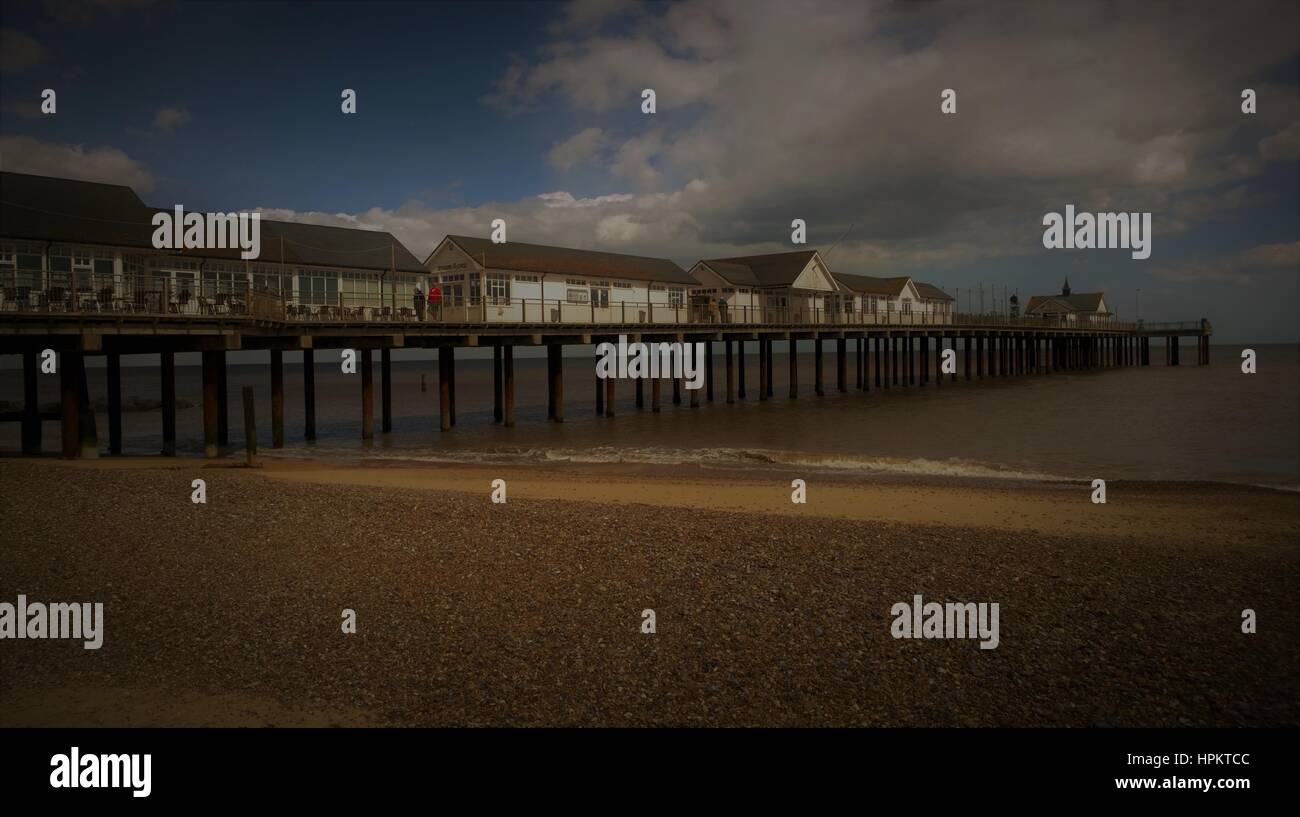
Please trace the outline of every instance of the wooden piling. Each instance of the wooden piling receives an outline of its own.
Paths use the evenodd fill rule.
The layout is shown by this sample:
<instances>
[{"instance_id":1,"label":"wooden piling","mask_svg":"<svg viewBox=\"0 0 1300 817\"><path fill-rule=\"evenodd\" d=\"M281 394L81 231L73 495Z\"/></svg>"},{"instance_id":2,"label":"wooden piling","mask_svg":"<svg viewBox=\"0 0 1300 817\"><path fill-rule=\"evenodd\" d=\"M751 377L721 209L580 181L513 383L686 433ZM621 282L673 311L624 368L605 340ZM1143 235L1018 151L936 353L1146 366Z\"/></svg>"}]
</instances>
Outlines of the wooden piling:
<instances>
[{"instance_id":1,"label":"wooden piling","mask_svg":"<svg viewBox=\"0 0 1300 817\"><path fill-rule=\"evenodd\" d=\"M304 438L308 441L314 441L316 437L316 429L314 361L314 349L303 349L304 404Z\"/></svg>"},{"instance_id":2,"label":"wooden piling","mask_svg":"<svg viewBox=\"0 0 1300 817\"><path fill-rule=\"evenodd\" d=\"M737 395L738 399L742 400L746 399L746 364L745 341L743 339L736 341L737 351L737 376L738 384Z\"/></svg>"},{"instance_id":3,"label":"wooden piling","mask_svg":"<svg viewBox=\"0 0 1300 817\"><path fill-rule=\"evenodd\" d=\"M774 347L772 338L765 341L767 349L767 363L766 361L767 383L766 394L769 399L773 397L774 393L773 378L773 351Z\"/></svg>"},{"instance_id":4,"label":"wooden piling","mask_svg":"<svg viewBox=\"0 0 1300 817\"><path fill-rule=\"evenodd\" d=\"M841 337L836 339L837 389L841 394L847 392L847 340Z\"/></svg>"},{"instance_id":5,"label":"wooden piling","mask_svg":"<svg viewBox=\"0 0 1300 817\"><path fill-rule=\"evenodd\" d=\"M448 368L447 372L449 388L449 404L450 424L454 427L457 422L456 399L455 346L449 346L445 348L448 360Z\"/></svg>"},{"instance_id":6,"label":"wooden piling","mask_svg":"<svg viewBox=\"0 0 1300 817\"><path fill-rule=\"evenodd\" d=\"M874 340L875 376L875 385L878 389L882 387L882 375L883 365L882 367L884 338L878 335Z\"/></svg>"},{"instance_id":7,"label":"wooden piling","mask_svg":"<svg viewBox=\"0 0 1300 817\"><path fill-rule=\"evenodd\" d=\"M706 400L711 403L714 399L714 379L712 341L705 341L705 378ZM641 407L640 396L640 392L638 392L638 407Z\"/></svg>"},{"instance_id":8,"label":"wooden piling","mask_svg":"<svg viewBox=\"0 0 1300 817\"><path fill-rule=\"evenodd\" d=\"M361 434L363 440L373 439L373 413L374 406L373 383L373 362L372 349L357 349L360 358L361 366L361 381L362 403Z\"/></svg>"},{"instance_id":9,"label":"wooden piling","mask_svg":"<svg viewBox=\"0 0 1300 817\"><path fill-rule=\"evenodd\" d=\"M202 353L204 445L205 456L209 458L217 457L219 451L218 416L219 383L218 382L219 352L206 351Z\"/></svg>"},{"instance_id":10,"label":"wooden piling","mask_svg":"<svg viewBox=\"0 0 1300 817\"><path fill-rule=\"evenodd\" d=\"M381 432L388 433L392 431L392 385L391 350L385 347L381 349Z\"/></svg>"},{"instance_id":11,"label":"wooden piling","mask_svg":"<svg viewBox=\"0 0 1300 817\"><path fill-rule=\"evenodd\" d=\"M439 398L439 414L440 430L444 432L451 430L451 406L450 395L451 384L449 347L444 346L438 349L439 376L438 380Z\"/></svg>"},{"instance_id":12,"label":"wooden piling","mask_svg":"<svg viewBox=\"0 0 1300 817\"><path fill-rule=\"evenodd\" d=\"M271 368L271 403L272 445L273 449L279 449L284 447L284 392L283 369L283 350L274 347L270 350Z\"/></svg>"},{"instance_id":13,"label":"wooden piling","mask_svg":"<svg viewBox=\"0 0 1300 817\"><path fill-rule=\"evenodd\" d=\"M494 407L493 412L494 422L501 423L503 419L503 369L502 346L498 344L493 344L493 395Z\"/></svg>"},{"instance_id":14,"label":"wooden piling","mask_svg":"<svg viewBox=\"0 0 1300 817\"><path fill-rule=\"evenodd\" d=\"M21 434L22 440L22 453L26 455L35 455L40 453L42 446L42 420L40 412L39 397L40 360L38 349L28 348L23 351L24 382L24 402Z\"/></svg>"},{"instance_id":15,"label":"wooden piling","mask_svg":"<svg viewBox=\"0 0 1300 817\"><path fill-rule=\"evenodd\" d=\"M640 377L635 379L635 407L638 409L644 409L644 387L645 379Z\"/></svg>"},{"instance_id":16,"label":"wooden piling","mask_svg":"<svg viewBox=\"0 0 1300 817\"><path fill-rule=\"evenodd\" d=\"M758 363L760 380L759 385L759 401L765 401L768 399L768 366L767 364L768 352L767 340L760 338L758 343L759 357Z\"/></svg>"},{"instance_id":17,"label":"wooden piling","mask_svg":"<svg viewBox=\"0 0 1300 817\"><path fill-rule=\"evenodd\" d=\"M596 367L594 372L595 392L595 416L600 417L605 414L605 379L600 376L600 370L599 363L602 356L598 353L595 354Z\"/></svg>"},{"instance_id":18,"label":"wooden piling","mask_svg":"<svg viewBox=\"0 0 1300 817\"><path fill-rule=\"evenodd\" d=\"M555 422L563 422L564 418L563 409L563 381L562 344L552 343L547 345L548 365L548 393L550 405L548 417Z\"/></svg>"},{"instance_id":19,"label":"wooden piling","mask_svg":"<svg viewBox=\"0 0 1300 817\"><path fill-rule=\"evenodd\" d=\"M228 392L226 351L213 352L217 376L217 387L218 391L217 400L218 446L229 446Z\"/></svg>"},{"instance_id":20,"label":"wooden piling","mask_svg":"<svg viewBox=\"0 0 1300 817\"><path fill-rule=\"evenodd\" d=\"M174 456L176 452L176 398L174 352L165 351L160 354L161 382L162 447L161 454L165 456Z\"/></svg>"},{"instance_id":21,"label":"wooden piling","mask_svg":"<svg viewBox=\"0 0 1300 817\"><path fill-rule=\"evenodd\" d=\"M121 383L120 353L110 352L106 355L107 371L109 448L110 454L118 455L122 453Z\"/></svg>"},{"instance_id":22,"label":"wooden piling","mask_svg":"<svg viewBox=\"0 0 1300 817\"><path fill-rule=\"evenodd\" d=\"M797 341L793 336L788 340L789 350L788 360L789 372L789 398L796 399L798 395L797 356Z\"/></svg>"},{"instance_id":23,"label":"wooden piling","mask_svg":"<svg viewBox=\"0 0 1300 817\"><path fill-rule=\"evenodd\" d=\"M615 408L616 386L617 378L612 376L605 379L605 393L604 408L605 416L611 418L615 416Z\"/></svg>"},{"instance_id":24,"label":"wooden piling","mask_svg":"<svg viewBox=\"0 0 1300 817\"><path fill-rule=\"evenodd\" d=\"M513 345L504 345L502 351L503 389L503 426L509 428L514 426L515 398L515 388L513 358Z\"/></svg>"},{"instance_id":25,"label":"wooden piling","mask_svg":"<svg viewBox=\"0 0 1300 817\"><path fill-rule=\"evenodd\" d=\"M725 352L726 384L726 404L732 404L735 402L735 373L733 355L732 341L724 340Z\"/></svg>"},{"instance_id":26,"label":"wooden piling","mask_svg":"<svg viewBox=\"0 0 1300 817\"><path fill-rule=\"evenodd\" d=\"M929 381L929 336L923 333L919 338L919 386L923 387L927 385Z\"/></svg>"},{"instance_id":27,"label":"wooden piling","mask_svg":"<svg viewBox=\"0 0 1300 817\"><path fill-rule=\"evenodd\" d=\"M79 415L80 447L79 456L84 457L98 457L98 444L97 429L94 411L90 402L86 368L83 355L79 366L78 377L78 397Z\"/></svg>"},{"instance_id":28,"label":"wooden piling","mask_svg":"<svg viewBox=\"0 0 1300 817\"><path fill-rule=\"evenodd\" d=\"M655 377L651 379L651 408L652 412L656 413L660 412L661 400L661 389L662 377Z\"/></svg>"},{"instance_id":29,"label":"wooden piling","mask_svg":"<svg viewBox=\"0 0 1300 817\"><path fill-rule=\"evenodd\" d=\"M257 439L255 415L255 405L254 390L252 386L243 386L242 391L244 418L244 427L246 451L246 465L250 467L254 465L257 452Z\"/></svg>"},{"instance_id":30,"label":"wooden piling","mask_svg":"<svg viewBox=\"0 0 1300 817\"><path fill-rule=\"evenodd\" d=\"M79 456L81 445L80 418L79 369L83 359L82 352L69 352L59 353L58 365L61 393L61 415L62 457L66 459L74 459Z\"/></svg>"},{"instance_id":31,"label":"wooden piling","mask_svg":"<svg viewBox=\"0 0 1300 817\"><path fill-rule=\"evenodd\" d=\"M824 396L823 370L823 346L821 337L817 335L814 339L815 388L815 394L818 396Z\"/></svg>"}]
</instances>

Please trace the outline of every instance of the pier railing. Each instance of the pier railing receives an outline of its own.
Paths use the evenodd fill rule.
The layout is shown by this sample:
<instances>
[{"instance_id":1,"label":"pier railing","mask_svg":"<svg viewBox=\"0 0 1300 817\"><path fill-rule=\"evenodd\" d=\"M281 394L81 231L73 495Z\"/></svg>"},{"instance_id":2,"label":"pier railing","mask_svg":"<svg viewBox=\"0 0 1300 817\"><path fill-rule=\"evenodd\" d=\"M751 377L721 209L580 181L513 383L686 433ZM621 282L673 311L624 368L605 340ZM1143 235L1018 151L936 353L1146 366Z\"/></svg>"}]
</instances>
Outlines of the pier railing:
<instances>
[{"instance_id":1,"label":"pier railing","mask_svg":"<svg viewBox=\"0 0 1300 817\"><path fill-rule=\"evenodd\" d=\"M1107 317L1074 320L1058 317L1033 317L936 311L869 311L802 307L728 306L704 303L623 300L600 303L564 300L491 297L447 298L433 304L387 294L322 293L315 297L290 297L240 281L197 277L178 282L167 276L146 275L118 276L76 272L59 277L47 272L46 287L0 286L0 316L19 313L74 316L113 315L189 319L222 318L313 324L483 325L664 326L807 327L943 327L1019 329L1074 329L1090 331L1185 331L1209 328L1206 322L1147 324L1117 321Z\"/></svg>"}]
</instances>

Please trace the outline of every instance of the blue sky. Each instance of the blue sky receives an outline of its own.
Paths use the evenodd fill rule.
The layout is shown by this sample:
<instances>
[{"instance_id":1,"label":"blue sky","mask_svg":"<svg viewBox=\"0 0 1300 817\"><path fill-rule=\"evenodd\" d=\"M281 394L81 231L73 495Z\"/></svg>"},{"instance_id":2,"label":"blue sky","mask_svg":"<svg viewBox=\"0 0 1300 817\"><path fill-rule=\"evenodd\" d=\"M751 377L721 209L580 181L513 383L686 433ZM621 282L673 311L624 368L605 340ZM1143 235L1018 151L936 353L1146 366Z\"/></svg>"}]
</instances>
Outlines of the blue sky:
<instances>
[{"instance_id":1,"label":"blue sky","mask_svg":"<svg viewBox=\"0 0 1300 817\"><path fill-rule=\"evenodd\" d=\"M1137 287L1148 320L1212 317L1225 340L1300 340L1300 46L1295 3L1160 5L782 3L751 0L641 4L617 0L565 3L156 3L145 0L6 4L0 65L0 164L7 169L131 184L149 204L217 210L260 208L277 217L391 230L421 258L449 231L485 235L493 217L507 218L512 239L670 257L686 266L699 258L788 249L791 218L807 220L810 246L835 247L830 266L845 272L912 275L952 290L995 285L1028 294L1055 291L1066 274L1077 291L1105 290L1122 317L1131 317ZM1151 211L1156 228L1151 259L1135 262L1125 250L1044 250L1041 218L1069 204L1088 211ZM42 88L59 92L56 116L35 113ZM1258 90L1259 114L1241 114L1239 93L1246 86ZM957 115L939 112L939 90L957 89ZM343 87L358 91L356 116L338 110ZM640 92L655 87L659 111L642 114Z\"/></svg>"}]
</instances>

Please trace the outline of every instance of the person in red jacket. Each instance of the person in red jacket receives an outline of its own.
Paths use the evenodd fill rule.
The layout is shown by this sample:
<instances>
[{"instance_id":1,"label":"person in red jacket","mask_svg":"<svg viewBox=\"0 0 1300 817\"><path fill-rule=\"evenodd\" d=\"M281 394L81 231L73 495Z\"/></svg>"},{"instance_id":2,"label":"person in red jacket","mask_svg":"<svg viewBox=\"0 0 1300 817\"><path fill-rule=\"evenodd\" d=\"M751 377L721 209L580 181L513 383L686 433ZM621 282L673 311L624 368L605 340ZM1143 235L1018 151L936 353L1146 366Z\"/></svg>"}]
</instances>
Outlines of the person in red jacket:
<instances>
[{"instance_id":1,"label":"person in red jacket","mask_svg":"<svg viewBox=\"0 0 1300 817\"><path fill-rule=\"evenodd\" d=\"M441 311L442 295L441 290L435 283L428 291L427 299L432 320L441 320Z\"/></svg>"}]
</instances>

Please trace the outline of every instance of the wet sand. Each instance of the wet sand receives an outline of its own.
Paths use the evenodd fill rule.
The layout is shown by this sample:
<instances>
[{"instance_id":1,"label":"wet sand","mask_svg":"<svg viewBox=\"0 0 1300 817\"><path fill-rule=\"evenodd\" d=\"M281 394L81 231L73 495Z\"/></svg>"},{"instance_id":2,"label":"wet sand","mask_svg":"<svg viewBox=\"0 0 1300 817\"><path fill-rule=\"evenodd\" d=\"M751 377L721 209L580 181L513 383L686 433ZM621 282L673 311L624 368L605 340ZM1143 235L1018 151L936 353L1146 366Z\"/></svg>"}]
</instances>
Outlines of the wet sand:
<instances>
[{"instance_id":1,"label":"wet sand","mask_svg":"<svg viewBox=\"0 0 1300 817\"><path fill-rule=\"evenodd\" d=\"M830 476L615 467L382 468L267 461L257 470L195 460L113 459L72 463L0 459L0 508L6 521L0 601L103 601L106 607L104 647L93 652L67 641L0 641L0 725L1140 725L1295 725L1300 722L1300 495L1211 484L1111 483L1106 505L1092 505L1087 484L996 483L967 480L854 480ZM972 640L896 640L889 607L918 593L933 601L999 602L1001 646L984 651ZM808 504L789 502L794 475L808 482ZM490 503L491 480L506 479L509 502ZM343 608L357 611L358 634L339 632ZM207 505L189 501L193 478L207 480ZM1241 633L1241 610L1257 612L1259 633ZM641 633L641 611L655 610L657 633Z\"/></svg>"}]
</instances>

